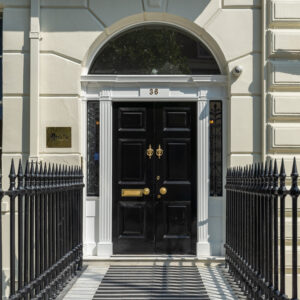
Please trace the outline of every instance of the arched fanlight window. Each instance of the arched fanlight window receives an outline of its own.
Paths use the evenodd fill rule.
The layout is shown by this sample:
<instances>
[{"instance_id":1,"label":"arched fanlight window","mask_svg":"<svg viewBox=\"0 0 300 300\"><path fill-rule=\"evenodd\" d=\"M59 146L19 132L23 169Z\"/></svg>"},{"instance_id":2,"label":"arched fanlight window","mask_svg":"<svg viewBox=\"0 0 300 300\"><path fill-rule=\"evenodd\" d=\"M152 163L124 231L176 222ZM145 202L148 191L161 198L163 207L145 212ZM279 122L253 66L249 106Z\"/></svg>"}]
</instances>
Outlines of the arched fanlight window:
<instances>
[{"instance_id":1,"label":"arched fanlight window","mask_svg":"<svg viewBox=\"0 0 300 300\"><path fill-rule=\"evenodd\" d=\"M220 74L220 70L215 59L206 46L191 35L169 26L157 26L150 25L139 27L128 31L117 36L108 42L99 52L93 62L89 74L142 74L146 75L151 74L190 74L194 75L213 74Z\"/></svg>"}]
</instances>

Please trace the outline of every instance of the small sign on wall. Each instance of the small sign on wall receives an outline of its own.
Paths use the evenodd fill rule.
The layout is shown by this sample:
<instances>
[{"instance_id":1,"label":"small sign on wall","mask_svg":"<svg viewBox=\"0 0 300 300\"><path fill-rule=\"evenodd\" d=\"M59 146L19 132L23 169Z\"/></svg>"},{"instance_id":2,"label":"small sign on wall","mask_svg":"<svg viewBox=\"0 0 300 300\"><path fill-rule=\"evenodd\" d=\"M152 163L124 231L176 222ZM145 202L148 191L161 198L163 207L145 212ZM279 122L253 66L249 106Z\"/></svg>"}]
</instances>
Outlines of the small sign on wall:
<instances>
[{"instance_id":1,"label":"small sign on wall","mask_svg":"<svg viewBox=\"0 0 300 300\"><path fill-rule=\"evenodd\" d=\"M47 127L46 130L46 142L47 148L71 148L72 143L71 136L71 127Z\"/></svg>"}]
</instances>

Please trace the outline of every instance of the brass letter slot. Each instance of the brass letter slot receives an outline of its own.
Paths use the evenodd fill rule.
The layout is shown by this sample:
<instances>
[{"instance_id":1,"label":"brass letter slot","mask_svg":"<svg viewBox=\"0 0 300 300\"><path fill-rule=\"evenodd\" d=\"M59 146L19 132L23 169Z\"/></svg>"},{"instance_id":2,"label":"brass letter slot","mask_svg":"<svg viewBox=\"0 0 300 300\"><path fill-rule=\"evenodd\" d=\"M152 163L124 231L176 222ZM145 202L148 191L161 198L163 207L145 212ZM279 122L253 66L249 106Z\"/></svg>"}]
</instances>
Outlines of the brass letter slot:
<instances>
[{"instance_id":1,"label":"brass letter slot","mask_svg":"<svg viewBox=\"0 0 300 300\"><path fill-rule=\"evenodd\" d=\"M148 195L150 194L150 190L147 188L143 188L145 189L122 189L121 192L121 196L124 197L143 197L144 195Z\"/></svg>"}]
</instances>

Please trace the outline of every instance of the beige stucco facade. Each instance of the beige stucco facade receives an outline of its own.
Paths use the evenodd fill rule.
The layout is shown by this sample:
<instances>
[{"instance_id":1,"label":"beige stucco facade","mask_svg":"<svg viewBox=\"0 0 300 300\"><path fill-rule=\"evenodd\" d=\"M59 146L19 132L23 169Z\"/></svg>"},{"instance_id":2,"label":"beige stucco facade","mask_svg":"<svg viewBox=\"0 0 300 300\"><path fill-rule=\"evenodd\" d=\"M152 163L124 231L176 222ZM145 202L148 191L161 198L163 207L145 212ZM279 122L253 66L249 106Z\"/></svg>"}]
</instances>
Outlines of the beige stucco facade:
<instances>
[{"instance_id":1,"label":"beige stucco facade","mask_svg":"<svg viewBox=\"0 0 300 300\"><path fill-rule=\"evenodd\" d=\"M86 75L92 60L98 51L111 37L127 28L147 23L168 24L179 27L193 34L206 44L214 55L226 80L226 88L224 124L225 128L224 136L225 166L243 165L271 158L285 158L287 162L287 173L289 173L293 156L300 157L300 0L106 0L0 0L0 6L3 11L3 168L3 185L7 189L9 166L12 158L30 159L48 162L74 164L82 164L85 170L86 158L84 152L86 142L82 103L85 96L82 89L81 76ZM211 222L216 222L217 226L210 231L210 237L217 245L210 255L222 255L224 212L224 199L213 199L209 205ZM51 126L72 127L72 148L46 148L46 128ZM97 216L95 212L98 200L92 199L86 203L86 230L97 236ZM8 219L8 203L4 202L2 206L4 215L4 221ZM234 76L233 69L239 65L242 69L241 76ZM95 255L92 249L89 255ZM91 236L86 241L91 242Z\"/></svg>"}]
</instances>

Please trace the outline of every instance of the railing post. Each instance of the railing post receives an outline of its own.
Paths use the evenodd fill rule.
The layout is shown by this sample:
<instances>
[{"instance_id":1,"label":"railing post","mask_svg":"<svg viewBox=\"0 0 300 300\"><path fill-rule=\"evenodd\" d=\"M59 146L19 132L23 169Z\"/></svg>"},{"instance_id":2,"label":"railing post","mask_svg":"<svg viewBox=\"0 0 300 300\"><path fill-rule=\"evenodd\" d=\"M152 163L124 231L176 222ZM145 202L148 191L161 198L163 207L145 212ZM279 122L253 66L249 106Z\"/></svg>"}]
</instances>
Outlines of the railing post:
<instances>
[{"instance_id":1,"label":"railing post","mask_svg":"<svg viewBox=\"0 0 300 300\"><path fill-rule=\"evenodd\" d=\"M297 280L297 267L298 269L297 260L297 238L298 240L297 231L297 203L298 197L300 193L297 182L298 176L296 161L296 159L294 158L291 176L292 180L292 184L291 188L290 193L292 197L292 299L297 299L298 292L297 285L298 287Z\"/></svg>"},{"instance_id":2,"label":"railing post","mask_svg":"<svg viewBox=\"0 0 300 300\"><path fill-rule=\"evenodd\" d=\"M272 192L274 207L274 220L273 218L274 226L274 286L274 292L277 297L279 297L279 285L278 270L279 266L278 261L279 263L278 248L278 233L279 235L278 228L278 189L279 191L278 184L278 180L279 176L278 171L277 162L276 159L274 163L273 180L273 187Z\"/></svg>"},{"instance_id":3,"label":"railing post","mask_svg":"<svg viewBox=\"0 0 300 300\"><path fill-rule=\"evenodd\" d=\"M2 277L3 264L2 257L3 253L2 249L3 245L2 240L2 201L4 194L2 188L2 175L0 172L0 297L3 297L3 275Z\"/></svg>"},{"instance_id":4,"label":"railing post","mask_svg":"<svg viewBox=\"0 0 300 300\"><path fill-rule=\"evenodd\" d=\"M19 293L21 292L23 285L23 269L24 267L23 262L24 234L23 213L23 200L24 190L23 179L24 177L22 167L21 160L19 160L18 173L17 177L18 179L18 190L17 188L18 194L18 240L18 289Z\"/></svg>"},{"instance_id":5,"label":"railing post","mask_svg":"<svg viewBox=\"0 0 300 300\"><path fill-rule=\"evenodd\" d=\"M11 167L9 176L10 182L9 190L10 204L10 297L14 296L16 291L15 286L15 253L16 255L15 246L15 203L16 191L15 182L16 178L14 162L12 158L11 165Z\"/></svg>"},{"instance_id":6,"label":"railing post","mask_svg":"<svg viewBox=\"0 0 300 300\"><path fill-rule=\"evenodd\" d=\"M30 258L30 282L34 282L33 281L35 277L35 271L34 267L35 263L35 256L36 254L34 250L35 249L34 238L35 229L34 227L36 215L35 212L35 183L34 168L34 164L35 163L31 162L30 173L30 222L30 254L29 252ZM30 295L30 296L34 296L35 292L32 288Z\"/></svg>"},{"instance_id":7,"label":"railing post","mask_svg":"<svg viewBox=\"0 0 300 300\"><path fill-rule=\"evenodd\" d=\"M29 167L29 163L27 160L26 164L25 171L24 179L25 178L24 192L25 196L24 213L24 288L25 286L25 289L29 282L29 244L30 246L29 240L30 230L29 223L30 213L29 215L30 207L30 178ZM25 299L26 300L29 298L26 294Z\"/></svg>"},{"instance_id":8,"label":"railing post","mask_svg":"<svg viewBox=\"0 0 300 300\"><path fill-rule=\"evenodd\" d=\"M287 194L286 183L285 185L286 176L285 169L284 160L282 159L279 177L280 179L280 186L278 192L280 199L280 294L283 298L285 295L285 199Z\"/></svg>"}]
</instances>

